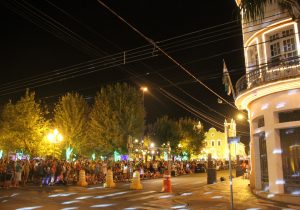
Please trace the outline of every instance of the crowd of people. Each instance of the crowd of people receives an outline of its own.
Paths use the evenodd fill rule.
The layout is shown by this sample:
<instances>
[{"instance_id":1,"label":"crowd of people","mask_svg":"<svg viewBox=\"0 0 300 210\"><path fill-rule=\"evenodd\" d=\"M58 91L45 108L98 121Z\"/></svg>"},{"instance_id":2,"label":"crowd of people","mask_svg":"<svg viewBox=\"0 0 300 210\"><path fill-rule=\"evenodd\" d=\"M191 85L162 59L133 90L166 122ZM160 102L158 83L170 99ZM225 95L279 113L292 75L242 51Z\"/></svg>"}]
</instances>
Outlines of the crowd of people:
<instances>
[{"instance_id":1,"label":"crowd of people","mask_svg":"<svg viewBox=\"0 0 300 210\"><path fill-rule=\"evenodd\" d=\"M73 162L69 162L64 160L52 159L42 160L44 159L21 160L14 161L13 159L0 159L0 187L6 188L23 186L30 184L42 186L57 185L69 185L76 184L79 178L79 170L85 170L87 184L97 184L105 182L105 178L108 168L112 170L114 175L114 182L130 182L133 172L137 169L140 173L141 179L145 179L160 178L168 167L171 168L172 175L180 175L192 173L195 173L199 162L193 161L173 161L168 165L168 161L158 160L153 160L145 162L139 161L116 161L118 162L103 160L105 161L95 160L96 161L88 160L78 160ZM201 163L204 165L204 170L207 165L206 161Z\"/></svg>"}]
</instances>

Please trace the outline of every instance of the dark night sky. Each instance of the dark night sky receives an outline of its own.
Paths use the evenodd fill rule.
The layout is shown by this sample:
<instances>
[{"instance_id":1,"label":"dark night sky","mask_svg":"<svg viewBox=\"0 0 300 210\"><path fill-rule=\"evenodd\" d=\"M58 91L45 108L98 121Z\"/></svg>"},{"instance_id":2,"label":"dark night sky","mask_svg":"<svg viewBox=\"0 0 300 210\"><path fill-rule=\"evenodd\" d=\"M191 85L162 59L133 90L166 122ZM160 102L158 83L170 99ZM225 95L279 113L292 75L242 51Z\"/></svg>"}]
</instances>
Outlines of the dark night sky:
<instances>
[{"instance_id":1,"label":"dark night sky","mask_svg":"<svg viewBox=\"0 0 300 210\"><path fill-rule=\"evenodd\" d=\"M101 85L118 81L127 81L137 86L147 85L151 92L145 95L145 105L147 113L147 121L152 122L155 118L166 114L172 117L195 116L184 110L161 94L159 90L161 87L195 107L201 112L212 115L216 121L223 123L224 118L186 95L171 84L170 81L206 105L226 116L232 116L238 112L234 109L217 103L217 97L201 86L163 55L99 71L82 76L61 80L53 78L64 68L106 56L115 54L149 44L135 32L117 18L95 0L63 0L59 1L49 0L42 1L26 0L3 0L0 9L2 30L1 49L0 105L4 103L9 99L17 100L24 92L25 87L30 87L35 90L38 98L49 104L57 101L58 97L68 91L75 91L79 92L88 98L92 98ZM155 41L160 41L201 30L195 38L180 45L173 46L176 52L165 50L191 72L216 92L230 101L234 100L225 94L222 83L223 57L225 60L234 83L245 73L242 46L242 37L239 21L233 22L238 16L238 11L234 0L205 1L193 0L189 1L179 0L111 0L104 1L107 5L151 39ZM39 87L32 88L37 85L30 82L24 85L17 80L35 76L46 73L46 79L40 80ZM85 39L84 43L77 41ZM85 72L91 70L86 67ZM223 25L216 28L219 23ZM182 37L179 41L186 39Z\"/></svg>"}]
</instances>

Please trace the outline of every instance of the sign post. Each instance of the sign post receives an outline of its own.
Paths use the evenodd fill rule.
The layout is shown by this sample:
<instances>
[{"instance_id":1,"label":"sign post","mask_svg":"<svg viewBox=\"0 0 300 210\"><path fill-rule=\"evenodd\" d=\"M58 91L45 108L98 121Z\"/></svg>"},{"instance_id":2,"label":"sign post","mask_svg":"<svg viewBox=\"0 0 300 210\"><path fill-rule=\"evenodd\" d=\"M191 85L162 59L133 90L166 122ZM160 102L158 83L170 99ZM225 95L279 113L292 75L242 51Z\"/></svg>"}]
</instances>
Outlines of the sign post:
<instances>
[{"instance_id":1,"label":"sign post","mask_svg":"<svg viewBox=\"0 0 300 210\"><path fill-rule=\"evenodd\" d=\"M236 143L240 142L240 137L237 137L236 134L236 125L234 120L232 118L230 123L227 123L226 119L225 121L224 124L224 129L227 140L228 145L228 149L229 153L228 152L229 158L229 169L230 187L230 202L231 210L234 210L233 199L233 189L232 176L232 172L231 155L231 148L230 146L232 143ZM229 125L229 129L228 127Z\"/></svg>"}]
</instances>

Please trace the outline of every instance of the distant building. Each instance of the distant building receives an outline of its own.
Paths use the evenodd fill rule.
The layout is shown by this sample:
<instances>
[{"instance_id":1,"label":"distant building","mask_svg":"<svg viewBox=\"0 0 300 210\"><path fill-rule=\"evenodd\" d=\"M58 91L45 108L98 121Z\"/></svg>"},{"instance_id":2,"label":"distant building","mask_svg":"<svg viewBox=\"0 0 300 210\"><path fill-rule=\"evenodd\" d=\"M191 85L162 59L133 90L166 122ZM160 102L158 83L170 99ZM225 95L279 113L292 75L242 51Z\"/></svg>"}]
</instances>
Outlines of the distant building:
<instances>
[{"instance_id":1,"label":"distant building","mask_svg":"<svg viewBox=\"0 0 300 210\"><path fill-rule=\"evenodd\" d=\"M201 152L200 158L205 159L207 159L207 155L210 153L211 154L213 159L220 160L228 160L229 156L227 140L226 135L225 133L218 131L214 128L210 128L208 132L205 133L205 138L204 143L205 141L205 147ZM238 155L242 158L246 158L245 147L246 146L242 143L236 143L231 145L231 152L232 160L236 160L236 155Z\"/></svg>"},{"instance_id":2,"label":"distant building","mask_svg":"<svg viewBox=\"0 0 300 210\"><path fill-rule=\"evenodd\" d=\"M300 66L299 59L300 53L299 30L299 13L293 20L288 12L279 7L276 0L272 4L268 3L266 7L264 18L253 21L242 20L243 37L246 68L246 75L239 79L236 85L237 96L235 100L236 106L241 110L247 110L250 127L250 135L251 167L250 186L258 190L264 190L274 194L300 194ZM293 11L299 11L299 6L297 1L286 1L292 5ZM240 1L236 1L238 5Z\"/></svg>"}]
</instances>

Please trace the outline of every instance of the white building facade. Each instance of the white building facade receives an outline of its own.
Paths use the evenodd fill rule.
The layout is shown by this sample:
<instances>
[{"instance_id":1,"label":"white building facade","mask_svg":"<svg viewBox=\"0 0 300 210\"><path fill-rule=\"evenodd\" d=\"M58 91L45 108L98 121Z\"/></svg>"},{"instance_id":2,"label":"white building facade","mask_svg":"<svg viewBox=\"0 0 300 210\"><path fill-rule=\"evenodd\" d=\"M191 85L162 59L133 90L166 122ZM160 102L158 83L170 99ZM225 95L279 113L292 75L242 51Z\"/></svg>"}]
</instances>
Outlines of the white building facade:
<instances>
[{"instance_id":1,"label":"white building facade","mask_svg":"<svg viewBox=\"0 0 300 210\"><path fill-rule=\"evenodd\" d=\"M235 103L239 109L248 111L248 117L250 125L250 142L251 170L250 183L251 187L260 190L265 190L277 194L300 194L300 60L299 23L291 18L287 12L281 10L277 4L270 4L266 7L265 18L258 21L251 21L242 20L243 35L245 60L246 64L246 75L238 80L236 87L237 95Z\"/></svg>"},{"instance_id":2,"label":"white building facade","mask_svg":"<svg viewBox=\"0 0 300 210\"><path fill-rule=\"evenodd\" d=\"M223 160L225 161L229 159L229 149L227 141L227 134L223 132L219 131L218 131L214 128L210 128L205 134L205 140L204 138L205 146L202 150L200 155L200 159L207 159L208 154L211 154L212 158L216 160ZM239 142L237 143L231 144L230 148L232 159L232 160L236 160L237 154L242 159L246 159L247 157L245 150L245 146L243 143Z\"/></svg>"}]
</instances>

